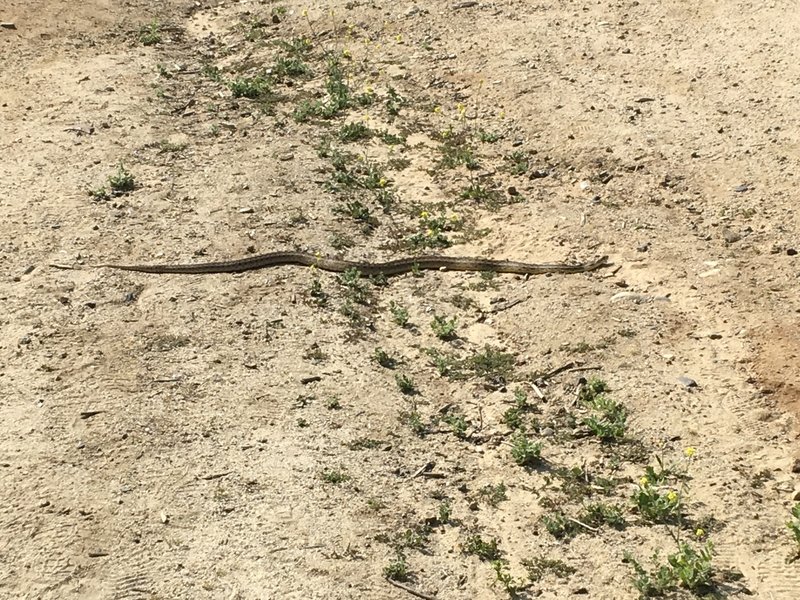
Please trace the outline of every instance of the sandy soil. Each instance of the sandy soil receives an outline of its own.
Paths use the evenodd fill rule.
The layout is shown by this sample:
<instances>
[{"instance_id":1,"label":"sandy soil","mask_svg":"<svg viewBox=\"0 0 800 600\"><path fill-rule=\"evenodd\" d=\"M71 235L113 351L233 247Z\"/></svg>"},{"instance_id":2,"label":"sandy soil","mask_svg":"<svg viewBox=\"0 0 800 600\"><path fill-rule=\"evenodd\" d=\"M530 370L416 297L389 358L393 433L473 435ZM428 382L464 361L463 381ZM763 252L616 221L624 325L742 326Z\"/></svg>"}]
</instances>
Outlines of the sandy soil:
<instances>
[{"instance_id":1,"label":"sandy soil","mask_svg":"<svg viewBox=\"0 0 800 600\"><path fill-rule=\"evenodd\" d=\"M663 563L683 540L695 548L714 544L712 594L786 600L800 597L800 562L786 562L798 549L785 526L800 489L797 417L800 412L797 179L800 174L800 16L794 2L421 2L275 2L9 0L0 7L0 44L0 262L0 598L411 598L384 576L439 599L526 597L638 598L629 551L648 569L655 550ZM391 278L386 285L342 281L334 274L294 266L236 275L162 276L90 268L104 262L193 262L293 248L361 260L381 260L421 251L545 262L610 255L615 267L589 274L534 277L437 272ZM600 441L585 423L593 410L577 398L586 377L601 377L628 415L623 439ZM680 493L681 515L667 523L650 523L632 498L658 457L689 472L654 486L655 494ZM349 104L333 111L326 85L334 56L349 90ZM453 369L509 357L505 372L440 374L433 357ZM511 452L523 435L541 443L541 460L520 467ZM617 507L624 525L587 520L587 506ZM135 179L134 190L115 194L108 183L120 166ZM259 75L272 87L257 98L235 97L236 83L258 87ZM430 325L435 316L456 318L454 335L442 340ZM348 122L389 133L347 142ZM515 433L508 412L523 395L525 434ZM300 61L310 73L281 72L279 59ZM554 517L567 526L560 538L551 531ZM537 580L534 565L551 564ZM478 539L498 551L477 551ZM417 393L402 393L403 378Z\"/></svg>"}]
</instances>

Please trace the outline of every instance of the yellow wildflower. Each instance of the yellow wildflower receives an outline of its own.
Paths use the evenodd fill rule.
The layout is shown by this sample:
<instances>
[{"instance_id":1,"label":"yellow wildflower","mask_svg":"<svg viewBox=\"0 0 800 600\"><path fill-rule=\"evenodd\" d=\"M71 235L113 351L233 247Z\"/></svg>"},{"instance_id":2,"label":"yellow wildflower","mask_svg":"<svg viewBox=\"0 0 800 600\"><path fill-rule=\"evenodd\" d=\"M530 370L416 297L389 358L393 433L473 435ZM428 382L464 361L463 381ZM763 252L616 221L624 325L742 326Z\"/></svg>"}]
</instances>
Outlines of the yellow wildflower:
<instances>
[{"instance_id":1,"label":"yellow wildflower","mask_svg":"<svg viewBox=\"0 0 800 600\"><path fill-rule=\"evenodd\" d=\"M671 503L675 504L678 500L678 494L674 491L670 491L667 495L667 500Z\"/></svg>"},{"instance_id":2,"label":"yellow wildflower","mask_svg":"<svg viewBox=\"0 0 800 600\"><path fill-rule=\"evenodd\" d=\"M442 109L441 106L438 106L434 107L434 113L441 113Z\"/></svg>"},{"instance_id":3,"label":"yellow wildflower","mask_svg":"<svg viewBox=\"0 0 800 600\"><path fill-rule=\"evenodd\" d=\"M381 178L379 181L379 185L380 187L384 187L387 185L387 181L385 178Z\"/></svg>"},{"instance_id":4,"label":"yellow wildflower","mask_svg":"<svg viewBox=\"0 0 800 600\"><path fill-rule=\"evenodd\" d=\"M648 485L649 483L649 479L645 476L644 476L640 478L639 482L640 486L644 487Z\"/></svg>"},{"instance_id":5,"label":"yellow wildflower","mask_svg":"<svg viewBox=\"0 0 800 600\"><path fill-rule=\"evenodd\" d=\"M420 213L420 218L423 219L428 219L430 216L429 212L424 210Z\"/></svg>"},{"instance_id":6,"label":"yellow wildflower","mask_svg":"<svg viewBox=\"0 0 800 600\"><path fill-rule=\"evenodd\" d=\"M693 447L687 447L684 451L685 456L688 458L692 458L696 453L696 449Z\"/></svg>"},{"instance_id":7,"label":"yellow wildflower","mask_svg":"<svg viewBox=\"0 0 800 600\"><path fill-rule=\"evenodd\" d=\"M700 538L704 537L706 533L702 528L698 528L695 533L696 537Z\"/></svg>"}]
</instances>

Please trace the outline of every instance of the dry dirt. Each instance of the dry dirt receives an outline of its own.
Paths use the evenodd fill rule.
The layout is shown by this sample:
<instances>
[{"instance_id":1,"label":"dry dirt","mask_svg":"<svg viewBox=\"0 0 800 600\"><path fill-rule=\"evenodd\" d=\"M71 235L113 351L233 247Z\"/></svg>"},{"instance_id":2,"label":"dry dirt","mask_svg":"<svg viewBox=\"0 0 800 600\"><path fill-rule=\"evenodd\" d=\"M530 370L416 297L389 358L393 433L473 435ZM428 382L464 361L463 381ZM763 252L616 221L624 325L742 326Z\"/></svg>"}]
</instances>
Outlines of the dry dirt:
<instances>
[{"instance_id":1,"label":"dry dirt","mask_svg":"<svg viewBox=\"0 0 800 600\"><path fill-rule=\"evenodd\" d=\"M800 598L800 562L785 561L797 547L786 527L799 482L797 420L800 401L797 190L800 165L800 15L793 1L453 2L270 2L6 0L0 8L0 53L0 258L3 276L0 302L0 598L411 598L384 578L385 569L404 557L409 588L443 600L509 597L494 569L511 576L520 597L637 598L628 550L649 568L652 552L675 553L677 537L697 547L713 541L714 594L775 600ZM161 276L90 268L99 262L193 262L289 248L372 261L414 253L403 241L434 242L440 233L455 244L427 251L540 262L610 256L615 266L592 274L534 277L435 272L391 278L386 286L344 284L334 275L294 266L235 275ZM631 499L645 468L657 459L689 465L689 478L665 482L684 499L683 516L671 524L648 524ZM601 442L582 424L588 409L574 398L584 376L601 377L628 411L625 440ZM257 75L291 51L277 41L308 40L310 76L272 76L272 97L234 98L228 82ZM489 348L515 356L510 373L457 380L439 374L428 349L469 360ZM507 413L517 389L528 395L527 432L542 444L541 461L526 469L514 463ZM296 108L326 99L326 57L337 56L354 101L330 118L294 119ZM581 519L586 504L619 505L625 526L596 523L557 540L542 515ZM334 136L351 121L406 137L393 146L387 136L345 143ZM90 197L122 165L136 179L133 192L105 198ZM542 557L562 561L575 572L529 582L525 563ZM476 536L497 542L502 561L494 565L468 552ZM369 185L329 182L358 166L383 169ZM455 340L438 340L429 324L435 315L457 318ZM473 154L474 168L440 163L442 146ZM481 491L502 484L507 498L492 505ZM597 369L540 376L570 362ZM399 361L393 370L377 364L376 347ZM419 393L402 394L395 376L412 378ZM393 322L392 305L409 311L406 328ZM145 46L141 28L150 24L159 41Z\"/></svg>"}]
</instances>

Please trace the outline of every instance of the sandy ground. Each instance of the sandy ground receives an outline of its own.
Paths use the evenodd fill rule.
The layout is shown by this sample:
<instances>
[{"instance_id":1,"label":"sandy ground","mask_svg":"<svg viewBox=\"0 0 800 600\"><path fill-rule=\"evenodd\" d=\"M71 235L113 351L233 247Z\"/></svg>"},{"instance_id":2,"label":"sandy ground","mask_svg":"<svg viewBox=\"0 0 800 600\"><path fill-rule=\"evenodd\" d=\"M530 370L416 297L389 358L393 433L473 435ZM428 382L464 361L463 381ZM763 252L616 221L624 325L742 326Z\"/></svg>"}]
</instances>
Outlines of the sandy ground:
<instances>
[{"instance_id":1,"label":"sandy ground","mask_svg":"<svg viewBox=\"0 0 800 600\"><path fill-rule=\"evenodd\" d=\"M654 550L665 560L679 540L715 546L712 594L774 600L800 598L800 562L786 562L797 548L785 526L799 490L797 420L800 409L797 180L800 173L800 16L794 2L430 2L271 2L9 0L0 7L0 47L0 265L0 598L412 598L385 579L387 573L415 591L442 599L498 598L517 597L637 598L629 551L647 567ZM453 245L424 251L542 262L610 256L615 267L589 274L534 277L437 272L391 278L386 285L341 283L336 275L298 267L203 277L149 275L90 268L104 262L194 262L291 248L367 261L413 255L408 239L434 241L440 233ZM656 456L689 467L688 477L666 482L682 495L682 517L668 524L650 524L631 499ZM586 376L601 377L628 412L624 440L602 442L586 430L587 409L575 396ZM234 97L232 82L261 74L298 39L311 72L294 78L272 72L269 98ZM326 101L326 60L338 56L354 102L333 116L298 120L297 109ZM513 358L507 373L453 379L438 372L431 355L469 361L489 349ZM540 462L523 469L509 452L516 439L505 416L525 393L527 433L542 444ZM380 165L376 185L331 184L338 152L364 173ZM619 507L625 525L587 524L581 509L598 502ZM121 165L136 179L133 192L91 197ZM393 133L349 142L335 136L350 122ZM559 540L545 524L556 512L583 524ZM574 571L531 578L527 566L545 557ZM439 339L430 324L435 315L457 319L451 339ZM475 535L499 544L495 564L474 552ZM447 164L447 147L470 151L475 164ZM393 370L378 364L376 348L396 360ZM403 394L397 379L412 380L417 393Z\"/></svg>"}]
</instances>

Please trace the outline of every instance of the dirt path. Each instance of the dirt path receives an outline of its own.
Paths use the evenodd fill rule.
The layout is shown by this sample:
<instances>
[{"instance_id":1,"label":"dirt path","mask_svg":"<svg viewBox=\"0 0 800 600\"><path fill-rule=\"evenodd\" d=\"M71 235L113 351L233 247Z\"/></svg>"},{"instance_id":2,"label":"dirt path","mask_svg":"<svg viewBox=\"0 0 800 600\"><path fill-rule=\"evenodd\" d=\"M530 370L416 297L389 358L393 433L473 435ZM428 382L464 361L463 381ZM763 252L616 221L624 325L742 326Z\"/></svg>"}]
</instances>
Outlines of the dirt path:
<instances>
[{"instance_id":1,"label":"dirt path","mask_svg":"<svg viewBox=\"0 0 800 600\"><path fill-rule=\"evenodd\" d=\"M676 2L580 5L570 2L283 3L257 2L9 2L0 11L0 49L0 258L4 272L0 304L0 598L410 598L385 577L437 598L636 598L657 584L636 575L631 556L650 572L650 557L714 546L713 575L688 590L675 572L668 593L791 599L800 597L800 562L785 562L798 549L786 527L799 492L797 426L800 402L797 179L800 172L800 18L793 3ZM611 256L615 267L592 274L530 278L437 272L373 282L293 267L231 276L154 276L90 268L100 262L194 262L285 249L374 261L421 252L545 262ZM599 400L585 380L608 385Z\"/></svg>"}]
</instances>

